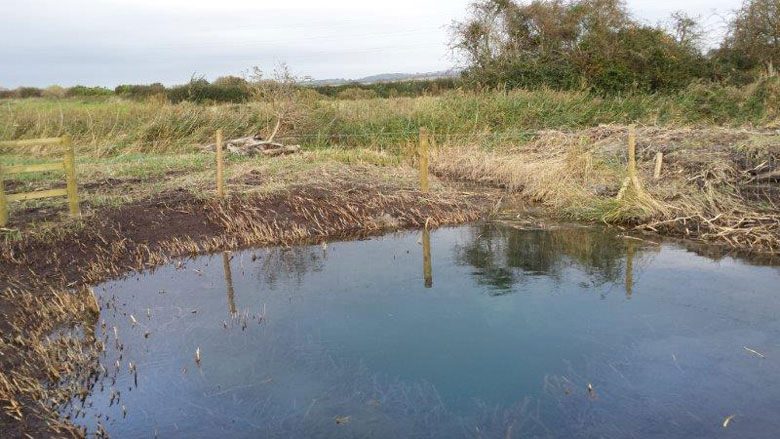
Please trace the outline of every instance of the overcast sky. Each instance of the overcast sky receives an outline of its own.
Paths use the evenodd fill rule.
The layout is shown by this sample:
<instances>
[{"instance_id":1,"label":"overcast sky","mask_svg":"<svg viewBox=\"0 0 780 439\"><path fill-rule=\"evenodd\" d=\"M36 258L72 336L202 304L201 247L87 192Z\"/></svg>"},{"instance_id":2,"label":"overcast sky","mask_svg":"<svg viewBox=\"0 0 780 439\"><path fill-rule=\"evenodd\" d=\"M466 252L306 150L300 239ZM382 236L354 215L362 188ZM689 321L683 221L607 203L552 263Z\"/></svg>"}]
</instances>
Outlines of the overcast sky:
<instances>
[{"instance_id":1,"label":"overcast sky","mask_svg":"<svg viewBox=\"0 0 780 439\"><path fill-rule=\"evenodd\" d=\"M267 70L282 62L288 63L295 73L316 78L357 78L373 74L397 72L409 73L445 70L454 65L447 48L447 24L464 17L470 0L396 0L390 1L344 0L0 0L0 86L11 88L22 85L43 86L54 84L69 86L78 84L114 87L118 84L162 82L168 85L185 82L194 74L211 79L228 74L240 75L255 65ZM694 16L701 16L714 33L721 32L724 19L742 0L628 0L629 7L637 18L651 24L666 20L673 11L683 10Z\"/></svg>"}]
</instances>

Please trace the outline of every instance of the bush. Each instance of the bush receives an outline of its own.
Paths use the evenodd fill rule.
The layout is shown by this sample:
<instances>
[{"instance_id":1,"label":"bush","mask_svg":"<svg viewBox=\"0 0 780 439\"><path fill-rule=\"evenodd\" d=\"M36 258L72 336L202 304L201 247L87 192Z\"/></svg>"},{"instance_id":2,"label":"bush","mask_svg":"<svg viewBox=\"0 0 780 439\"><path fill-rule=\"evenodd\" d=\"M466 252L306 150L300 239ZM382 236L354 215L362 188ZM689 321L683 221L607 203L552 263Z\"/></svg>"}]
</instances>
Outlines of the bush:
<instances>
[{"instance_id":1,"label":"bush","mask_svg":"<svg viewBox=\"0 0 780 439\"><path fill-rule=\"evenodd\" d=\"M376 97L388 98L395 97L413 97L425 95L431 95L435 96L458 87L459 83L455 78L438 78L437 79L421 80L412 80L366 84L355 82L339 85L332 85L320 86L313 88L319 93L329 97L349 99L355 99L355 91L350 92L343 97L339 95L349 89L357 90L372 91Z\"/></svg>"},{"instance_id":2,"label":"bush","mask_svg":"<svg viewBox=\"0 0 780 439\"><path fill-rule=\"evenodd\" d=\"M691 114L690 119L707 119L716 123L724 123L747 116L743 112L741 106L743 102L744 91L737 88L709 82L695 82L679 95L680 104Z\"/></svg>"},{"instance_id":3,"label":"bush","mask_svg":"<svg viewBox=\"0 0 780 439\"><path fill-rule=\"evenodd\" d=\"M148 85L132 85L126 84L117 86L113 92L117 95L126 98L140 100L145 100L153 96L166 96L167 91L164 85L160 83L155 83Z\"/></svg>"},{"instance_id":4,"label":"bush","mask_svg":"<svg viewBox=\"0 0 780 439\"><path fill-rule=\"evenodd\" d=\"M775 76L773 77L764 78L757 83L748 97L745 104L745 111L757 119L772 119L777 118L780 113L780 77Z\"/></svg>"},{"instance_id":5,"label":"bush","mask_svg":"<svg viewBox=\"0 0 780 439\"><path fill-rule=\"evenodd\" d=\"M762 70L766 68L770 70L775 66L780 66L780 37L777 33L780 29L780 0L745 0L730 22L728 35L721 47L721 52L742 68L748 70Z\"/></svg>"},{"instance_id":6,"label":"bush","mask_svg":"<svg viewBox=\"0 0 780 439\"><path fill-rule=\"evenodd\" d=\"M169 89L167 93L169 100L173 103L178 103L186 101L198 103L222 102L241 103L249 100L251 93L247 84L242 78L241 81L220 79L223 81L217 80L214 84L210 84L207 80L201 78L192 80L187 84L173 87Z\"/></svg>"},{"instance_id":7,"label":"bush","mask_svg":"<svg viewBox=\"0 0 780 439\"><path fill-rule=\"evenodd\" d=\"M43 93L41 89L33 87L21 87L15 90L15 97L25 99L23 98L41 97Z\"/></svg>"},{"instance_id":8,"label":"bush","mask_svg":"<svg viewBox=\"0 0 780 439\"><path fill-rule=\"evenodd\" d=\"M471 14L466 20L453 26L451 46L462 55L469 66L464 76L472 85L494 87L523 88L547 87L568 90L586 87L600 94L616 94L628 92L666 92L680 90L697 78L711 78L706 59L696 45L696 38L690 37L696 23L686 17L678 16L680 36L676 37L664 28L647 26L633 19L622 0L538 0L526 3L508 0L476 0L472 5Z\"/></svg>"},{"instance_id":9,"label":"bush","mask_svg":"<svg viewBox=\"0 0 780 439\"><path fill-rule=\"evenodd\" d=\"M65 96L68 97L96 97L111 96L115 93L113 91L103 87L90 87L78 85L67 89Z\"/></svg>"},{"instance_id":10,"label":"bush","mask_svg":"<svg viewBox=\"0 0 780 439\"><path fill-rule=\"evenodd\" d=\"M43 97L53 99L60 99L66 97L67 90L63 87L56 85L51 85L43 90L42 95Z\"/></svg>"},{"instance_id":11,"label":"bush","mask_svg":"<svg viewBox=\"0 0 780 439\"><path fill-rule=\"evenodd\" d=\"M350 100L370 99L378 97L378 93L374 90L370 89L355 88L354 87L350 88L347 88L339 92L337 96L339 99Z\"/></svg>"}]
</instances>

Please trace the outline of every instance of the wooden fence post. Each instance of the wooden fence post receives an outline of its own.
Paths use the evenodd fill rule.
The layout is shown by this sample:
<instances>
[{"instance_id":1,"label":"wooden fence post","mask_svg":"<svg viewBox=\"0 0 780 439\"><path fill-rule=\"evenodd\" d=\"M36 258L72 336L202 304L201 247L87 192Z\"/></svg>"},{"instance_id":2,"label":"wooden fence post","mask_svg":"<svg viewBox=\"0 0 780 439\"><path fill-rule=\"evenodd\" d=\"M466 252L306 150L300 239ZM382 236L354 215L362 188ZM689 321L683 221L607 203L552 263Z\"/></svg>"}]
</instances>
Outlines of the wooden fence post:
<instances>
[{"instance_id":1,"label":"wooden fence post","mask_svg":"<svg viewBox=\"0 0 780 439\"><path fill-rule=\"evenodd\" d=\"M660 179L662 170L663 160L663 153L661 152L657 152L654 173L654 180L656 180Z\"/></svg>"},{"instance_id":2,"label":"wooden fence post","mask_svg":"<svg viewBox=\"0 0 780 439\"><path fill-rule=\"evenodd\" d=\"M4 189L4 184L3 167L4 166L0 165L0 227L4 227L7 225L8 219L7 201Z\"/></svg>"},{"instance_id":3,"label":"wooden fence post","mask_svg":"<svg viewBox=\"0 0 780 439\"><path fill-rule=\"evenodd\" d=\"M70 216L77 219L81 214L80 210L78 192L75 168L75 153L71 138L70 136L64 136L60 139L64 150L64 158L63 163L65 174Z\"/></svg>"},{"instance_id":4,"label":"wooden fence post","mask_svg":"<svg viewBox=\"0 0 780 439\"><path fill-rule=\"evenodd\" d=\"M633 125L629 127L628 142L628 176L633 180L636 176L636 135L634 126Z\"/></svg>"},{"instance_id":5,"label":"wooden fence post","mask_svg":"<svg viewBox=\"0 0 780 439\"><path fill-rule=\"evenodd\" d=\"M624 198L629 187L633 187L636 194L641 194L643 190L637 174L636 153L636 138L635 125L630 125L628 132L628 175L625 179L617 197L618 201Z\"/></svg>"},{"instance_id":6,"label":"wooden fence post","mask_svg":"<svg viewBox=\"0 0 780 439\"><path fill-rule=\"evenodd\" d=\"M224 199L224 181L223 158L223 133L220 128L216 133L216 149L217 171L217 191L219 199Z\"/></svg>"},{"instance_id":7,"label":"wooden fence post","mask_svg":"<svg viewBox=\"0 0 780 439\"><path fill-rule=\"evenodd\" d=\"M419 134L419 144L420 166L420 188L422 192L428 192L429 188L429 142L427 128L423 127L420 127Z\"/></svg>"}]
</instances>

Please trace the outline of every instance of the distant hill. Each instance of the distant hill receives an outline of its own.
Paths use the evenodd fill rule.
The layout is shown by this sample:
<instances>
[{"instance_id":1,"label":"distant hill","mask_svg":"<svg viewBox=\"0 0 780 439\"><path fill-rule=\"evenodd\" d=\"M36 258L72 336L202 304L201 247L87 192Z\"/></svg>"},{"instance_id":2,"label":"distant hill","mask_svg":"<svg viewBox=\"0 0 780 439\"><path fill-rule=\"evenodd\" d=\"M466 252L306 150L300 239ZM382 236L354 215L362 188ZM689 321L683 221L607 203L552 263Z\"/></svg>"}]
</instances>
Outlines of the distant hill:
<instances>
[{"instance_id":1,"label":"distant hill","mask_svg":"<svg viewBox=\"0 0 780 439\"><path fill-rule=\"evenodd\" d=\"M313 80L304 82L303 84L309 86L343 85L349 83L356 83L367 84L385 82L391 82L415 80L426 80L431 79L455 77L459 76L460 72L456 70L421 73L387 73L368 76L356 79L349 79L339 78L333 79Z\"/></svg>"}]
</instances>

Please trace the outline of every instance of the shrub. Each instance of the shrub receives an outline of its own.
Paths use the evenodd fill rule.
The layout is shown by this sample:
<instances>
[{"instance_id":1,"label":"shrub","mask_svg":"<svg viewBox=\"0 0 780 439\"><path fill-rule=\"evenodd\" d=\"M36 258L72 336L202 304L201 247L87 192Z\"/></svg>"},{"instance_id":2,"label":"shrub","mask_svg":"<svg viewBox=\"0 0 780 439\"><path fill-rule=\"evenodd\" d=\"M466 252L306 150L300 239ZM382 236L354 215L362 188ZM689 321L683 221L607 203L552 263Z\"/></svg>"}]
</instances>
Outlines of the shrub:
<instances>
[{"instance_id":1,"label":"shrub","mask_svg":"<svg viewBox=\"0 0 780 439\"><path fill-rule=\"evenodd\" d=\"M58 99L65 98L67 91L65 88L58 85L52 85L45 88L42 93L42 96L47 98Z\"/></svg>"},{"instance_id":2,"label":"shrub","mask_svg":"<svg viewBox=\"0 0 780 439\"><path fill-rule=\"evenodd\" d=\"M67 89L66 93L66 97L94 97L111 96L115 93L113 91L103 87L90 87L78 85Z\"/></svg>"},{"instance_id":3,"label":"shrub","mask_svg":"<svg viewBox=\"0 0 780 439\"><path fill-rule=\"evenodd\" d=\"M154 83L149 85L132 85L126 84L117 86L114 91L116 95L127 98L133 99L144 100L150 97L160 95L165 96L167 91L164 85L160 83Z\"/></svg>"},{"instance_id":4,"label":"shrub","mask_svg":"<svg viewBox=\"0 0 780 439\"><path fill-rule=\"evenodd\" d=\"M187 84L181 85L170 88L167 93L169 100L173 103L179 103L185 101L198 103L221 102L242 103L249 100L251 93L246 82L242 78L228 77L235 79L219 78L213 85L203 78L193 79Z\"/></svg>"},{"instance_id":5,"label":"shrub","mask_svg":"<svg viewBox=\"0 0 780 439\"><path fill-rule=\"evenodd\" d=\"M339 99L350 100L370 99L378 97L378 93L371 89L366 89L358 88L350 87L352 88L347 88L339 92L337 96Z\"/></svg>"},{"instance_id":6,"label":"shrub","mask_svg":"<svg viewBox=\"0 0 780 439\"><path fill-rule=\"evenodd\" d=\"M381 82L366 84L355 82L339 85L332 85L320 86L313 88L319 93L328 97L341 98L340 94L348 89L370 90L374 92L377 97L387 98L396 97L413 97L425 95L430 95L435 96L458 87L459 83L455 78L436 78L438 79L412 80L388 82ZM348 99L355 99L348 94L343 98Z\"/></svg>"},{"instance_id":7,"label":"shrub","mask_svg":"<svg viewBox=\"0 0 780 439\"><path fill-rule=\"evenodd\" d=\"M744 94L742 90L736 88L715 83L705 82L696 82L688 86L686 90L680 93L679 98L681 104L691 116L696 115L690 119L707 119L716 123L723 123L744 117L741 106Z\"/></svg>"},{"instance_id":8,"label":"shrub","mask_svg":"<svg viewBox=\"0 0 780 439\"><path fill-rule=\"evenodd\" d=\"M757 119L772 119L777 118L780 113L780 77L775 76L764 78L757 83L752 91L748 96L745 105L745 111Z\"/></svg>"},{"instance_id":9,"label":"shrub","mask_svg":"<svg viewBox=\"0 0 780 439\"><path fill-rule=\"evenodd\" d=\"M454 24L451 46L463 56L468 66L464 77L474 85L494 87L527 88L545 86L557 89L576 89L585 85L593 91L610 94L639 91L644 92L673 91L683 88L694 79L710 77L704 57L696 45L697 38L690 37L694 24L691 19L678 17L678 38L664 28L647 26L633 19L622 0L537 0L527 3L505 0L476 0L471 6L471 14L465 21Z\"/></svg>"},{"instance_id":10,"label":"shrub","mask_svg":"<svg viewBox=\"0 0 780 439\"><path fill-rule=\"evenodd\" d=\"M43 93L41 89L33 87L21 87L14 90L15 97L25 99L23 98L41 97Z\"/></svg>"}]
</instances>

